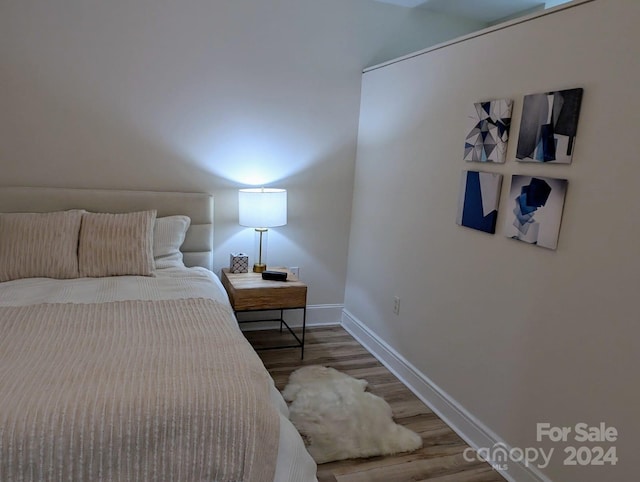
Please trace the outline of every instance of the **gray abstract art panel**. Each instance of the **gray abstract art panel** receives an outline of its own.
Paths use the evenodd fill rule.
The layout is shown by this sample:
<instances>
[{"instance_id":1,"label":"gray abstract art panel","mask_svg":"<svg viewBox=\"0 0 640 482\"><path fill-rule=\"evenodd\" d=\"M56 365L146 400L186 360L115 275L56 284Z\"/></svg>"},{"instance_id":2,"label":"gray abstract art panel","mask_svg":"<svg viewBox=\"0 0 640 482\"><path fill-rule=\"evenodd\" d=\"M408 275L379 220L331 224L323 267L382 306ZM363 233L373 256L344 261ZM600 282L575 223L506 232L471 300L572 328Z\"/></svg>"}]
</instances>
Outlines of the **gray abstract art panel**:
<instances>
[{"instance_id":1,"label":"gray abstract art panel","mask_svg":"<svg viewBox=\"0 0 640 482\"><path fill-rule=\"evenodd\" d=\"M580 109L584 89L579 88L524 96L523 109L516 156L518 160L525 162L538 162L567 164L571 163L572 159Z\"/></svg>"}]
</instances>

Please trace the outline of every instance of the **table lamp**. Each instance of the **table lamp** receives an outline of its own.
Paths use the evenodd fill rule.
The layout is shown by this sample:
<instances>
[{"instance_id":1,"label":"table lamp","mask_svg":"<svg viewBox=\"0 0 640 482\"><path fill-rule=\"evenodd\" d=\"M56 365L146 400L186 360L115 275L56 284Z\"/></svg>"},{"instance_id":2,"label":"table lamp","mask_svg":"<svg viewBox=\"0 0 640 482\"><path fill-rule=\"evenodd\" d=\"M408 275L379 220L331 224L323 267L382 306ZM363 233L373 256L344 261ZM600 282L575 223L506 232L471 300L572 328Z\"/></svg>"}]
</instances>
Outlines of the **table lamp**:
<instances>
[{"instance_id":1,"label":"table lamp","mask_svg":"<svg viewBox=\"0 0 640 482\"><path fill-rule=\"evenodd\" d=\"M282 226L287 224L287 193L285 189L262 188L248 188L239 190L239 224L243 226L254 228L259 238L258 257L256 262L253 267L253 272L262 272L266 270L266 251L268 228L273 227Z\"/></svg>"}]
</instances>

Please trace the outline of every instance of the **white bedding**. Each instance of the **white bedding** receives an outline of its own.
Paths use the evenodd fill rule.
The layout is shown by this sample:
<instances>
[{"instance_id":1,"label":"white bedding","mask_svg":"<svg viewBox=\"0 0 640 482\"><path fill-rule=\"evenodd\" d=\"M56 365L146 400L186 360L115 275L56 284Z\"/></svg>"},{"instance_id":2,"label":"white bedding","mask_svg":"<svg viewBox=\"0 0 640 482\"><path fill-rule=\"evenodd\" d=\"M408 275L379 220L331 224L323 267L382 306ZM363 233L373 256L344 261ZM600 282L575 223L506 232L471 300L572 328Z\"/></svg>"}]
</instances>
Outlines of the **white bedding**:
<instances>
[{"instance_id":1,"label":"white bedding","mask_svg":"<svg viewBox=\"0 0 640 482\"><path fill-rule=\"evenodd\" d=\"M95 303L130 300L149 300L154 301L172 299L205 298L228 303L228 298L220 281L212 272L203 268L170 268L156 271L155 277L131 276L118 276L98 278L80 278L64 280L55 280L47 278L29 278L12 281L0 284L0 306L22 306L39 303Z\"/></svg>"},{"instance_id":2,"label":"white bedding","mask_svg":"<svg viewBox=\"0 0 640 482\"><path fill-rule=\"evenodd\" d=\"M214 274L203 268L171 268L156 271L156 277L127 276L102 278L85 278L65 280L55 280L44 278L21 279L0 284L0 306L23 306L41 303L98 303L129 300L169 300L193 298L204 298L228 303L228 299L220 281ZM288 411L287 406L276 388L272 385L271 398L280 411L280 435L277 461L274 482L297 482L316 481L316 464L305 449L300 436L288 419Z\"/></svg>"}]
</instances>

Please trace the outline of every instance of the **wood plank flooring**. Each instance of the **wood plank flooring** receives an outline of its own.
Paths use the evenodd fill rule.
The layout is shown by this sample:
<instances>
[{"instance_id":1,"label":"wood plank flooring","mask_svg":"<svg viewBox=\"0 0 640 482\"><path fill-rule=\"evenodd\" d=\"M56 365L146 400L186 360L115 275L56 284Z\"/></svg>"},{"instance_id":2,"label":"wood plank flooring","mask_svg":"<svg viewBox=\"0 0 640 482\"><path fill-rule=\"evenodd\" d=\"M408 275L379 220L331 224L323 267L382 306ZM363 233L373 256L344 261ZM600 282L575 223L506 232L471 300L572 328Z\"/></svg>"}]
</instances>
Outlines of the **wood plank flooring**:
<instances>
[{"instance_id":1,"label":"wood plank flooring","mask_svg":"<svg viewBox=\"0 0 640 482\"><path fill-rule=\"evenodd\" d=\"M505 480L487 463L476 461L466 462L462 452L469 446L342 328L338 326L307 329L305 344L305 359L300 361L300 349L289 349L257 351L278 386L281 391L286 384L290 373L301 366L317 364L333 367L354 377L367 379L370 392L382 397L391 405L396 422L420 434L423 439L423 447L416 452L391 456L341 461L318 465L318 482L403 482L407 481L470 482L496 482ZM281 335L278 330L244 332L255 348L280 342L286 334Z\"/></svg>"}]
</instances>

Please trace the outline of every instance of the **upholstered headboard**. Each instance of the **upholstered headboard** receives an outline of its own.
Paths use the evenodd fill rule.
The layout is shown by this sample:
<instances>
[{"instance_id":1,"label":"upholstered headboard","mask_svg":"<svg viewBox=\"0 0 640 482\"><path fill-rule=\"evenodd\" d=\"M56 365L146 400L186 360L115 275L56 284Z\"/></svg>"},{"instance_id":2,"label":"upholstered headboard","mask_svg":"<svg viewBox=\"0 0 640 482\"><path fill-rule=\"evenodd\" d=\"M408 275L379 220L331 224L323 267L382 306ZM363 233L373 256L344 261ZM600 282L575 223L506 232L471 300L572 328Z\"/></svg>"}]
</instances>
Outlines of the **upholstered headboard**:
<instances>
[{"instance_id":1,"label":"upholstered headboard","mask_svg":"<svg viewBox=\"0 0 640 482\"><path fill-rule=\"evenodd\" d=\"M158 217L181 214L191 217L191 223L181 250L184 256L185 266L201 266L212 270L213 230L213 197L206 193L161 192L150 191L110 190L54 188L0 187L0 212L47 212L72 209L84 209L88 211L117 213L156 209Z\"/></svg>"}]
</instances>

